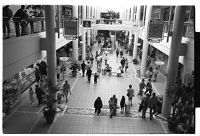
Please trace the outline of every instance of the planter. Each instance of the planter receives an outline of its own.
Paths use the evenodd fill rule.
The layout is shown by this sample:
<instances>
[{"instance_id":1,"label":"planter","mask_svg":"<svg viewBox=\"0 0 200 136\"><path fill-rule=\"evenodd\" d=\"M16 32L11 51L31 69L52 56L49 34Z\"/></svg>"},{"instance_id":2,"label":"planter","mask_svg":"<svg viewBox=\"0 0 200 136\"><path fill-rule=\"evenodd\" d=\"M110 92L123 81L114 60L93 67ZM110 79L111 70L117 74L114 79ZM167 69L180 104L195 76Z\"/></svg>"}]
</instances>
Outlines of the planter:
<instances>
[{"instance_id":1,"label":"planter","mask_svg":"<svg viewBox=\"0 0 200 136\"><path fill-rule=\"evenodd\" d=\"M137 59L133 59L133 64L137 64L136 65L139 63Z\"/></svg>"},{"instance_id":2,"label":"planter","mask_svg":"<svg viewBox=\"0 0 200 136\"><path fill-rule=\"evenodd\" d=\"M47 125L48 124L52 124L54 120L56 112L55 110L49 110L49 108L45 108L44 110L43 108L43 113L46 120Z\"/></svg>"}]
</instances>

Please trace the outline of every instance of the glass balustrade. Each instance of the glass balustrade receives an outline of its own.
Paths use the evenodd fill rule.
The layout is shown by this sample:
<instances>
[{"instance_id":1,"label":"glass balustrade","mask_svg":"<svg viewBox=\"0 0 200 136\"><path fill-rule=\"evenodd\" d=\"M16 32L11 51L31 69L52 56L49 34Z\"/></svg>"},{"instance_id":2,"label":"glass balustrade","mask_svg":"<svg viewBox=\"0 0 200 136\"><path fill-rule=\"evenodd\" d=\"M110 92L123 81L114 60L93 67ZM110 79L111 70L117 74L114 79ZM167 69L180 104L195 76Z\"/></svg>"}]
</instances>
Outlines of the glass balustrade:
<instances>
[{"instance_id":1,"label":"glass balustrade","mask_svg":"<svg viewBox=\"0 0 200 136\"><path fill-rule=\"evenodd\" d=\"M14 18L13 18L8 21L3 21L3 40L8 39L16 37L25 36L23 35L28 35L36 33L42 32L46 30L45 23L45 18L43 17L36 17L31 19L30 19L26 21L25 20L17 21L16 20L18 19ZM10 31L9 33L9 29L10 28ZM4 20L6 20L5 17ZM8 26L9 24L9 28L8 28ZM18 22L18 26L17 24Z\"/></svg>"}]
</instances>

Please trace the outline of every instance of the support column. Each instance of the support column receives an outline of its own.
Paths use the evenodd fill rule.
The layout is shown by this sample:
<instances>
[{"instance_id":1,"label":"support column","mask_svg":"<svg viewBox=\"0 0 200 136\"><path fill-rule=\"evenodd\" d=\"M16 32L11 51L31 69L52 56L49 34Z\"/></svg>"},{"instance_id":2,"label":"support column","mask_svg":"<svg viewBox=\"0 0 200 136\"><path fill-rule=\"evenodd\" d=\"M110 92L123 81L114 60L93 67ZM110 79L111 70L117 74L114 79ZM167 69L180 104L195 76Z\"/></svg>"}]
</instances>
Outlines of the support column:
<instances>
[{"instance_id":1,"label":"support column","mask_svg":"<svg viewBox=\"0 0 200 136\"><path fill-rule=\"evenodd\" d=\"M87 43L88 45L86 46L90 46L91 44L91 39L90 41L91 37L90 29L88 29L87 32L88 33L87 38L88 36L87 41L88 39Z\"/></svg>"},{"instance_id":2,"label":"support column","mask_svg":"<svg viewBox=\"0 0 200 136\"><path fill-rule=\"evenodd\" d=\"M50 6L45 6L45 14L46 22L45 20L46 24L46 30L47 46L48 44L47 49L47 75L48 81L50 81L54 87L55 87L57 83L56 80L56 51L55 34L55 27L54 29L55 23L55 19L54 12L55 8L56 7L48 5Z\"/></svg>"},{"instance_id":3,"label":"support column","mask_svg":"<svg viewBox=\"0 0 200 136\"><path fill-rule=\"evenodd\" d=\"M133 59L136 59L137 57L137 52L138 48L137 50L138 44L138 36L139 38L138 33L135 33L134 39L134 43L133 54ZM138 6L137 9L136 21L139 25L140 24L140 18L141 6ZM139 27L140 27L141 26L139 26Z\"/></svg>"},{"instance_id":4,"label":"support column","mask_svg":"<svg viewBox=\"0 0 200 136\"><path fill-rule=\"evenodd\" d=\"M86 58L86 45L85 32L86 32L84 28L82 26L82 42L83 40L82 45L82 60L85 60ZM86 10L84 9L86 9L84 5L82 8L83 11L82 12L83 19L86 19Z\"/></svg>"},{"instance_id":5,"label":"support column","mask_svg":"<svg viewBox=\"0 0 200 136\"><path fill-rule=\"evenodd\" d=\"M73 59L74 61L78 61L78 38L75 40L73 40ZM78 6L73 6L73 17L76 17L77 19L78 15Z\"/></svg>"},{"instance_id":6,"label":"support column","mask_svg":"<svg viewBox=\"0 0 200 136\"><path fill-rule=\"evenodd\" d=\"M132 42L132 31L130 29L129 34L129 39L128 46L129 48Z\"/></svg>"},{"instance_id":7,"label":"support column","mask_svg":"<svg viewBox=\"0 0 200 136\"><path fill-rule=\"evenodd\" d=\"M143 45L142 54L141 70L141 75L144 76L145 76L146 68L146 64L148 52L149 43L147 39L148 23L150 21L151 17L152 10L152 6L147 6L147 14L145 22L144 35Z\"/></svg>"},{"instance_id":8,"label":"support column","mask_svg":"<svg viewBox=\"0 0 200 136\"><path fill-rule=\"evenodd\" d=\"M165 88L164 99L162 109L162 115L166 118L168 118L170 116L171 110L171 106L172 98L168 96L167 91L170 86L170 85L174 83L176 78L176 74L178 70L179 51L179 50L181 42L183 29L184 25L184 20L183 16L185 15L185 6L177 6L175 10L174 25L173 33L170 50L169 55L167 70L167 74Z\"/></svg>"}]
</instances>

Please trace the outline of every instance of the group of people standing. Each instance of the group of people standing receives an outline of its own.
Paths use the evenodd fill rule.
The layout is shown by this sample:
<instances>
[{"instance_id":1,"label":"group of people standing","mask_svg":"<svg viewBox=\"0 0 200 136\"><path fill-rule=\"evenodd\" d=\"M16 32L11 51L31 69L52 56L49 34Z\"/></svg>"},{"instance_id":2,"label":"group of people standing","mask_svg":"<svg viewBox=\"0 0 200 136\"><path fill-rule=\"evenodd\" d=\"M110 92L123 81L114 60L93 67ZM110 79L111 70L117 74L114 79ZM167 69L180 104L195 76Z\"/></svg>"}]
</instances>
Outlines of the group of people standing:
<instances>
[{"instance_id":1,"label":"group of people standing","mask_svg":"<svg viewBox=\"0 0 200 136\"><path fill-rule=\"evenodd\" d=\"M5 5L7 6L3 7L3 31L5 39L9 39L10 37L10 26L9 22L13 19L15 26L16 37L21 37L19 36L27 35L29 30L28 29L28 25L30 22L30 28L31 28L30 32L31 34L34 33L34 29L33 18L36 17L44 17L41 6L38 6L38 8L33 9L31 5L27 6L23 5L21 5L20 10L19 8L13 16L13 14L12 10L9 7L9 5ZM41 31L44 31L44 21L41 21ZM37 7L36 4L35 7Z\"/></svg>"}]
</instances>

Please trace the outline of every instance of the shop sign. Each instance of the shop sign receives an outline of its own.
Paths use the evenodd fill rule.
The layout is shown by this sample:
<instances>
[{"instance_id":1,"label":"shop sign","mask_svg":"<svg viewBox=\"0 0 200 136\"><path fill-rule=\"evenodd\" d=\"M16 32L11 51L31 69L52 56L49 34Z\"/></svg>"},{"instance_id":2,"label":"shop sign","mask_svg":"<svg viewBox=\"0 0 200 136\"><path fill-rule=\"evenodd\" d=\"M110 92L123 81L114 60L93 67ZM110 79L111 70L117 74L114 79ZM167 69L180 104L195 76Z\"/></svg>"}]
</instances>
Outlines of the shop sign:
<instances>
[{"instance_id":1,"label":"shop sign","mask_svg":"<svg viewBox=\"0 0 200 136\"><path fill-rule=\"evenodd\" d=\"M163 31L164 23L160 21L152 21L149 23L148 30L148 39L162 39L163 37Z\"/></svg>"},{"instance_id":2,"label":"shop sign","mask_svg":"<svg viewBox=\"0 0 200 136\"><path fill-rule=\"evenodd\" d=\"M91 21L85 20L83 20L83 27L87 27L90 28L91 26Z\"/></svg>"},{"instance_id":3,"label":"shop sign","mask_svg":"<svg viewBox=\"0 0 200 136\"><path fill-rule=\"evenodd\" d=\"M75 38L76 40L78 33L78 21L76 20L64 20L64 30L63 34L66 39L74 39Z\"/></svg>"}]
</instances>

